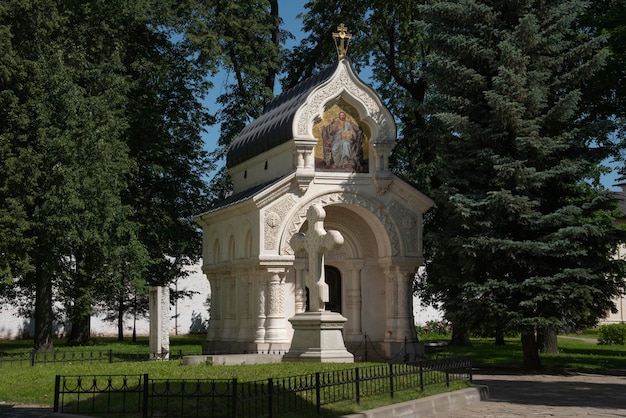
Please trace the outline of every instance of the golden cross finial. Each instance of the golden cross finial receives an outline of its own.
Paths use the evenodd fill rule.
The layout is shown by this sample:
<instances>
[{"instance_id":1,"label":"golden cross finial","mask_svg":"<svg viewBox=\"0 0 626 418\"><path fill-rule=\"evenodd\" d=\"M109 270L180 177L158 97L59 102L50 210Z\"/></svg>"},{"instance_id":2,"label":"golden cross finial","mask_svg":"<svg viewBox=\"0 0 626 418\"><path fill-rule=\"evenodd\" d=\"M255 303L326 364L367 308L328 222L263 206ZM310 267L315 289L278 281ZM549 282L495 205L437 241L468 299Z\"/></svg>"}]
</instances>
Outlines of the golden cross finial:
<instances>
[{"instance_id":1,"label":"golden cross finial","mask_svg":"<svg viewBox=\"0 0 626 418\"><path fill-rule=\"evenodd\" d=\"M337 32L333 32L332 36L333 36L335 44L339 59L343 58L347 53L349 43L352 35L346 33L347 28L342 22L337 28Z\"/></svg>"}]
</instances>

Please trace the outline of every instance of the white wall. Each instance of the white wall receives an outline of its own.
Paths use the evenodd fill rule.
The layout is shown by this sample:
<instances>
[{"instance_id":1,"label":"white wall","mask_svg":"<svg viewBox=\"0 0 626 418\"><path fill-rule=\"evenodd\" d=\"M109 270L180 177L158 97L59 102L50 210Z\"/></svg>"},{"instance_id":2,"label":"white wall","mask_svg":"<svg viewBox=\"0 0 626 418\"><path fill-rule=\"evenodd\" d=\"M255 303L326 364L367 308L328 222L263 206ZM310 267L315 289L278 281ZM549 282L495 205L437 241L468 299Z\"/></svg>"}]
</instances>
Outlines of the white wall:
<instances>
[{"instance_id":1,"label":"white wall","mask_svg":"<svg viewBox=\"0 0 626 418\"><path fill-rule=\"evenodd\" d=\"M179 300L176 306L171 306L170 335L182 335L197 331L199 322L208 320L208 309L205 304L210 291L209 283L198 264L191 269L191 274L186 278L179 280L178 290L192 290L199 293L188 299ZM32 336L34 332L34 323L28 319L18 315L16 309L9 307L3 307L0 311L0 339L15 339L20 338L26 334ZM431 307L423 306L416 296L413 300L413 311L415 323L421 325L430 320L437 320L443 317L442 312ZM115 323L107 322L97 316L92 318L92 336L97 337L108 336L117 337L117 327ZM137 334L146 337L149 333L149 322L147 318L137 320ZM125 324L125 336L132 337L132 318L128 318ZM57 332L62 334L64 331L62 326L57 326ZM177 311L179 317L175 317Z\"/></svg>"},{"instance_id":2,"label":"white wall","mask_svg":"<svg viewBox=\"0 0 626 418\"><path fill-rule=\"evenodd\" d=\"M176 305L170 307L171 323L170 335L197 333L202 322L208 320L208 309L205 305L207 298L210 293L210 287L205 275L201 272L200 263L190 268L190 275L184 279L180 279L178 285L178 291L189 290L199 292L191 298L182 299L177 301ZM3 306L0 310L0 339L15 339L25 337L32 337L34 333L34 322L28 318L19 316L16 309L8 306ZM101 316L93 316L91 324L92 337L117 337L117 323L104 321ZM136 326L138 336L149 336L149 318L138 318ZM131 316L124 321L124 336L132 337L133 321ZM64 331L63 327L60 325L56 327L55 332L62 335ZM170 289L176 290L173 284Z\"/></svg>"}]
</instances>

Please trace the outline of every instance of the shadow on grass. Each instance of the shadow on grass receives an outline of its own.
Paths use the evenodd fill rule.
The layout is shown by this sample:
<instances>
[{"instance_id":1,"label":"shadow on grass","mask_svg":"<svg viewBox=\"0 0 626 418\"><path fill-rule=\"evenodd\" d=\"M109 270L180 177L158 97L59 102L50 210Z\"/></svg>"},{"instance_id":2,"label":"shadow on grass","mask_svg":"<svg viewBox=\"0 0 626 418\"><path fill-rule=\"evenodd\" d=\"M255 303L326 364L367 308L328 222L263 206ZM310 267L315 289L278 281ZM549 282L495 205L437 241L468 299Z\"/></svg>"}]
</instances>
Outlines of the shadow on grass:
<instances>
[{"instance_id":1,"label":"shadow on grass","mask_svg":"<svg viewBox=\"0 0 626 418\"><path fill-rule=\"evenodd\" d=\"M541 372L558 374L568 370L595 370L595 372L620 375L620 370L626 369L626 345L601 345L591 342L587 342L570 339L558 339L559 354L553 355L540 352L540 358L544 368ZM521 373L523 355L521 341L515 338L507 338L504 346L496 346L493 339L483 338L476 338L471 340L471 346L448 346L444 355L462 356L466 355L471 357L475 366L479 365L490 370L495 373Z\"/></svg>"},{"instance_id":2,"label":"shadow on grass","mask_svg":"<svg viewBox=\"0 0 626 418\"><path fill-rule=\"evenodd\" d=\"M443 372L436 370L425 371L417 381L417 374L400 374L411 369L422 370L415 365L396 368L391 386L391 375L377 377L377 372L388 368L383 366L364 370L359 386L352 378L356 370L344 370L322 376L317 374L286 377L250 382L238 382L234 379L184 379L180 380L162 379L149 379L146 375L124 376L66 376L58 378L59 412L92 416L125 417L141 416L142 411L147 411L147 416L165 416L169 417L200 416L214 418L236 416L245 417L260 417L271 416L284 417L297 416L302 417L337 416L468 387L470 381L464 380L449 381L454 371ZM360 394L361 404L357 404L357 393ZM420 390L421 381L424 385L424 391Z\"/></svg>"}]
</instances>

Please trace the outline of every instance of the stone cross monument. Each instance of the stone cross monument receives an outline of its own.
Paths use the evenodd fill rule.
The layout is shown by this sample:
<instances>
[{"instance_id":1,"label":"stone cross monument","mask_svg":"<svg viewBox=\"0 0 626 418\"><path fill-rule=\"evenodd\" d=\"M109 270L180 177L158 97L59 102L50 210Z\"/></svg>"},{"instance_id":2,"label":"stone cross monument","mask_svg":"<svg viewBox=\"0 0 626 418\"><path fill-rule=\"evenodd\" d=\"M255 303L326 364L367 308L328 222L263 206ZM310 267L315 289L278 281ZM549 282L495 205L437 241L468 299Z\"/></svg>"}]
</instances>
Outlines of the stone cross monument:
<instances>
[{"instance_id":1,"label":"stone cross monument","mask_svg":"<svg viewBox=\"0 0 626 418\"><path fill-rule=\"evenodd\" d=\"M325 231L323 225L326 214L323 208L318 205L311 205L307 211L307 219L309 227L307 234L297 233L291 238L290 243L294 251L306 250L308 257L308 272L306 272L306 284L309 289L309 303L310 311L325 311L325 305L329 300L328 286L325 281L324 268L324 254L343 245L343 237L337 230Z\"/></svg>"},{"instance_id":2,"label":"stone cross monument","mask_svg":"<svg viewBox=\"0 0 626 418\"><path fill-rule=\"evenodd\" d=\"M354 362L354 356L346 350L343 339L342 330L347 319L339 313L325 310L325 304L329 301L328 286L325 282L324 269L324 254L342 245L344 240L341 234L337 231L325 231L323 225L326 214L323 208L318 205L311 205L307 211L308 229L307 234L299 233L291 237L290 244L295 251L306 250L308 257L308 271L306 275L306 284L309 289L309 311L297 314L289 320L293 326L294 332L289 352L285 354L283 361L330 362Z\"/></svg>"}]
</instances>

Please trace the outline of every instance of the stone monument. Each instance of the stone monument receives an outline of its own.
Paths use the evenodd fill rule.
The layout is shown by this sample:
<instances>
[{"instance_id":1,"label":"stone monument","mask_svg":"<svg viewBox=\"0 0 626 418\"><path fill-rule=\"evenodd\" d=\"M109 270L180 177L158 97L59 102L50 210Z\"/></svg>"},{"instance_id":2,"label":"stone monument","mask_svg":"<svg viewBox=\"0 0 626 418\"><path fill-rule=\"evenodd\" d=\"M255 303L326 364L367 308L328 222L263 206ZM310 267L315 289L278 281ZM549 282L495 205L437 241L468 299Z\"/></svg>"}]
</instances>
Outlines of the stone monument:
<instances>
[{"instance_id":1,"label":"stone monument","mask_svg":"<svg viewBox=\"0 0 626 418\"><path fill-rule=\"evenodd\" d=\"M149 343L150 359L157 360L169 359L169 316L169 287L165 286L151 286L149 292L149 310L150 328Z\"/></svg>"},{"instance_id":2,"label":"stone monument","mask_svg":"<svg viewBox=\"0 0 626 418\"><path fill-rule=\"evenodd\" d=\"M329 300L328 286L325 282L324 271L324 254L342 245L344 241L342 235L337 231L325 231L323 224L326 214L321 206L314 204L309 207L307 211L308 230L306 234L302 233L297 233L292 236L290 243L294 251L306 250L308 257L308 270L305 274L305 281L309 291L309 311L297 314L289 320L294 330L291 347L284 357L284 361L321 362L354 362L354 356L348 352L345 346L342 334L343 327L347 319L338 313L325 310L325 305Z\"/></svg>"},{"instance_id":3,"label":"stone monument","mask_svg":"<svg viewBox=\"0 0 626 418\"><path fill-rule=\"evenodd\" d=\"M211 285L211 309L207 336L203 346L203 354L231 353L290 353L291 357L326 362L333 355L337 361L351 361L347 349L355 358L379 361L401 361L407 345L417 345L412 306L412 282L418 267L424 264L422 235L423 215L435 204L432 200L393 174L388 163L397 138L395 119L375 91L355 74L347 54L351 36L341 24L334 33L338 60L267 103L262 114L244 128L227 149L226 166L233 185L232 195L216 203L194 219L203 230L202 269ZM324 225L337 233L324 231ZM309 208L314 216L307 220ZM308 309L306 287L310 293Z\"/></svg>"}]
</instances>

